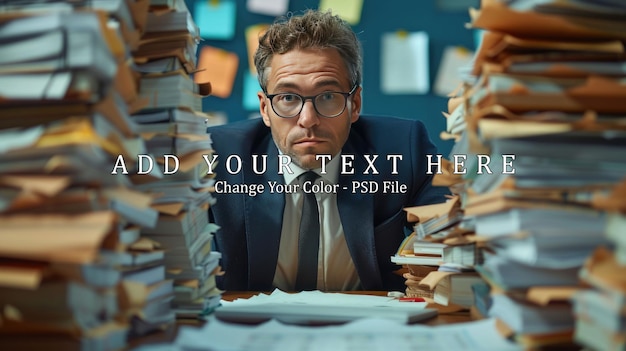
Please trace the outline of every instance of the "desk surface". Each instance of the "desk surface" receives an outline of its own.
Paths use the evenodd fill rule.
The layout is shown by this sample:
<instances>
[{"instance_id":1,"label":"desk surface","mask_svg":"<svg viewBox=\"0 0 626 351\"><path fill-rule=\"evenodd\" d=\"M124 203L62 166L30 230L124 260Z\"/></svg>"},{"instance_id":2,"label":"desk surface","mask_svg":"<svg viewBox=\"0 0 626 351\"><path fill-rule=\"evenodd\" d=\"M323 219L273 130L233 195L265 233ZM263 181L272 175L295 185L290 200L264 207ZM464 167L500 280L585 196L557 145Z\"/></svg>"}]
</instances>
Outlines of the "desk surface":
<instances>
[{"instance_id":1,"label":"desk surface","mask_svg":"<svg viewBox=\"0 0 626 351\"><path fill-rule=\"evenodd\" d=\"M176 337L179 326L195 326L199 327L203 325L204 321L189 319L178 319L175 324L169 327L165 330L161 332L151 334L130 340L128 349L132 349L141 345L147 344L173 341ZM472 321L469 311L455 311L442 306L437 305L431 306L427 306L439 309L439 314L435 317L420 323L426 325L438 325L464 322ZM248 292L236 291L234 292L224 292L222 296L223 300L231 301L238 298L249 298L259 292ZM380 295L386 295L386 292L380 291L356 291L344 293L351 293L382 296Z\"/></svg>"}]
</instances>

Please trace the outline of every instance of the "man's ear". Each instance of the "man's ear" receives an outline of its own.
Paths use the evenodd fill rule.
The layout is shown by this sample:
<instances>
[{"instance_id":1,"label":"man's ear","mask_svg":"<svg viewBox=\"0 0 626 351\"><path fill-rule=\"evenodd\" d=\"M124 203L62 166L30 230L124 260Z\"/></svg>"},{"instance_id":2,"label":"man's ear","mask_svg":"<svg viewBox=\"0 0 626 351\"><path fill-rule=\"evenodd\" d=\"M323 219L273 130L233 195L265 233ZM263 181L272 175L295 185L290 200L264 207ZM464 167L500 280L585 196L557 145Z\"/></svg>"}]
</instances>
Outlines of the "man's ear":
<instances>
[{"instance_id":1,"label":"man's ear","mask_svg":"<svg viewBox=\"0 0 626 351\"><path fill-rule=\"evenodd\" d=\"M258 91L257 94L259 101L259 107L260 113L264 123L267 127L270 127L270 121L268 112L270 107L269 103L268 105L268 100L265 95L262 91Z\"/></svg>"},{"instance_id":2,"label":"man's ear","mask_svg":"<svg viewBox=\"0 0 626 351\"><path fill-rule=\"evenodd\" d=\"M351 113L350 119L352 123L356 122L358 120L361 110L362 99L361 97L362 87L359 86L353 94L352 97L351 107L352 107L350 111Z\"/></svg>"}]
</instances>

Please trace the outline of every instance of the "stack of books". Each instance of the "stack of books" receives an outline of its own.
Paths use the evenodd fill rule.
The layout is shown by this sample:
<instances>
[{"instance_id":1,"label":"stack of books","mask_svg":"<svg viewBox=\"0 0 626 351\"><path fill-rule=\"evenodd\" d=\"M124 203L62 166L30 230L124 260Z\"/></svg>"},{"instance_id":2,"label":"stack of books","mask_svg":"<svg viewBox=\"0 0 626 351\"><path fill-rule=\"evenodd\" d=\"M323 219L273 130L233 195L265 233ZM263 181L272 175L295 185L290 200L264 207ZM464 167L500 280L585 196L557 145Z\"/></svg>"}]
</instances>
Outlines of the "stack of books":
<instances>
[{"instance_id":1,"label":"stack of books","mask_svg":"<svg viewBox=\"0 0 626 351\"><path fill-rule=\"evenodd\" d=\"M468 309L473 306L473 285L483 283L483 279L475 273L474 266L482 261L481 243L475 241L472 236L473 232L463 220L464 217L459 196L455 195L443 203L405 208L408 222L414 223L414 230L403 242L395 255L391 257L391 261L404 267L405 271L403 275L406 280L406 295L410 297L421 297L430 302L451 307L446 310Z\"/></svg>"},{"instance_id":2,"label":"stack of books","mask_svg":"<svg viewBox=\"0 0 626 351\"><path fill-rule=\"evenodd\" d=\"M610 244L604 234L607 228L607 211L597 205L598 199L606 197L626 173L626 100L624 38L625 6L618 2L586 3L548 0L534 1L512 1L482 0L480 9L470 11L472 27L483 30L482 41L476 53L468 82L450 102L445 136L456 139L449 161L444 163L439 181L453 183L460 194L465 219L473 222L476 235L485 245L484 262L474 267L489 284L488 315L497 319L502 332L529 348L572 345L575 326L572 296L585 287L579 275L584 263L597 247Z\"/></svg>"},{"instance_id":3,"label":"stack of books","mask_svg":"<svg viewBox=\"0 0 626 351\"><path fill-rule=\"evenodd\" d=\"M213 235L218 228L215 224L209 222L208 209L215 201L213 195L213 150L207 127L225 121L202 112L202 98L210 93L210 83L196 84L192 78L196 67L195 55L199 39L198 30L183 0L150 0L145 32L140 39L138 50L133 53L139 84L139 98L146 104L132 115L132 119L138 126L138 131L145 141L147 151L142 160L144 177L136 177L137 190L153 195L152 208L159 212L156 225L152 228L142 228L141 236L157 243L164 251L165 277L174 281L172 308L177 318L201 318L211 313L219 304L221 292L216 286L215 275L223 273L219 267L220 254L212 250Z\"/></svg>"},{"instance_id":4,"label":"stack of books","mask_svg":"<svg viewBox=\"0 0 626 351\"><path fill-rule=\"evenodd\" d=\"M116 160L125 159L134 165L138 154L145 154L145 144L130 116L138 99L127 55L140 31L142 0L134 1L15 1L8 5L0 4L0 45L3 56L0 62L0 109L3 117L0 123L0 220L2 228L0 296L3 312L0 328L0 349L42 349L115 350L124 348L129 335L140 334L150 329L136 319L167 316L156 323L159 327L172 323L171 313L161 305L173 297L173 288L165 279L162 251L146 245L140 238L140 228L155 226L159 213L151 207L152 196L134 189L130 172L117 172Z\"/></svg>"}]
</instances>

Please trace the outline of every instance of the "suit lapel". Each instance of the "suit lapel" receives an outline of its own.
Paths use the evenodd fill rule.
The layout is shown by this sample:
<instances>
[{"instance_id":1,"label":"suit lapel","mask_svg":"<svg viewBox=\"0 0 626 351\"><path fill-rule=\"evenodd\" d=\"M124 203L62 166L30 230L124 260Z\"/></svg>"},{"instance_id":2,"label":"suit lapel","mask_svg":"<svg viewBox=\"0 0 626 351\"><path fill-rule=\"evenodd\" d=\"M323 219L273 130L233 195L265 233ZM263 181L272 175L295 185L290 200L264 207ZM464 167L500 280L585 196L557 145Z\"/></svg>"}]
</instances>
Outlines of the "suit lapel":
<instances>
[{"instance_id":1,"label":"suit lapel","mask_svg":"<svg viewBox=\"0 0 626 351\"><path fill-rule=\"evenodd\" d=\"M268 181L275 181L282 184L284 180L282 175L277 174L278 165L277 150L270 137L268 136L265 150L261 149L260 155L267 154L267 168L265 173L260 175L255 174L251 169L244 172L244 182L248 184L263 184L265 188L263 192L254 197L250 196L245 196L245 213L248 256L248 272L249 290L271 290L278 256L282 224L282 219L285 203L283 194L270 193L268 187ZM248 166L251 167L251 160Z\"/></svg>"},{"instance_id":2,"label":"suit lapel","mask_svg":"<svg viewBox=\"0 0 626 351\"><path fill-rule=\"evenodd\" d=\"M361 174L366 167L366 162L361 155L363 151L357 152L350 138L344 147L343 154L354 155L355 175L339 175L340 190L337 195L338 208L348 247L361 281L362 288L366 290L373 290L382 288L382 282L375 249L373 225L373 195L366 193L352 193L352 182L368 181L373 179L370 174L365 175Z\"/></svg>"}]
</instances>

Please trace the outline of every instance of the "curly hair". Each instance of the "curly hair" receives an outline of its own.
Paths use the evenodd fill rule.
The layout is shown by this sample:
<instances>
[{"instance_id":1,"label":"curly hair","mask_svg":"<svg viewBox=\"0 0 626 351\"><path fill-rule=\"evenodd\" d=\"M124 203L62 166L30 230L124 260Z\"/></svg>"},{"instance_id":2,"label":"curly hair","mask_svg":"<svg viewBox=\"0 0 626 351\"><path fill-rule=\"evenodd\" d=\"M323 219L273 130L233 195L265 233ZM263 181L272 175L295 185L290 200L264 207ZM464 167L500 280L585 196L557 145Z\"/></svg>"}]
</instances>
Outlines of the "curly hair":
<instances>
[{"instance_id":1,"label":"curly hair","mask_svg":"<svg viewBox=\"0 0 626 351\"><path fill-rule=\"evenodd\" d=\"M334 48L339 52L347 68L352 86L361 85L362 73L362 59L360 42L349 24L337 15L333 15L331 11L323 12L308 9L303 15L299 16L288 15L277 19L259 39L259 45L254 57L254 61L261 88L266 91L268 78L267 69L271 64L271 60L274 54L283 54L295 49L320 48Z\"/></svg>"}]
</instances>

